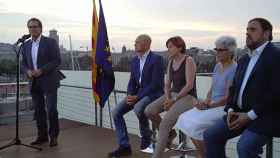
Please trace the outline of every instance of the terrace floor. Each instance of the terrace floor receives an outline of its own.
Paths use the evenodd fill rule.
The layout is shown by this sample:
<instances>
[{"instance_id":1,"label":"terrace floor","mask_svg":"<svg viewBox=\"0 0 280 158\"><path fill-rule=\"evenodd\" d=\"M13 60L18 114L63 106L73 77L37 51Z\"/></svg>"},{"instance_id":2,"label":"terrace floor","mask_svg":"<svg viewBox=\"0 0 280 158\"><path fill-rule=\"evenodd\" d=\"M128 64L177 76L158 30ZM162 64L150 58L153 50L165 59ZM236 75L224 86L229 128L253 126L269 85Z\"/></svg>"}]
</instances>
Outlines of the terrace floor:
<instances>
[{"instance_id":1,"label":"terrace floor","mask_svg":"<svg viewBox=\"0 0 280 158\"><path fill-rule=\"evenodd\" d=\"M22 146L14 146L4 149L0 151L0 158L107 158L107 153L116 147L116 140L114 131L110 129L102 128L72 121L64 119L60 120L61 131L60 136L58 140L59 144L57 147L51 148L47 144L40 146L44 149L42 151L38 151ZM22 143L29 144L32 140L36 138L36 132L35 121L27 123L20 125L20 136ZM0 126L0 147L9 143L15 136L15 126L14 125L10 126ZM131 158L149 158L152 156L149 154L143 153L139 151L139 137L135 135L130 135L130 139L133 151ZM178 153L170 152L167 157Z\"/></svg>"}]
</instances>

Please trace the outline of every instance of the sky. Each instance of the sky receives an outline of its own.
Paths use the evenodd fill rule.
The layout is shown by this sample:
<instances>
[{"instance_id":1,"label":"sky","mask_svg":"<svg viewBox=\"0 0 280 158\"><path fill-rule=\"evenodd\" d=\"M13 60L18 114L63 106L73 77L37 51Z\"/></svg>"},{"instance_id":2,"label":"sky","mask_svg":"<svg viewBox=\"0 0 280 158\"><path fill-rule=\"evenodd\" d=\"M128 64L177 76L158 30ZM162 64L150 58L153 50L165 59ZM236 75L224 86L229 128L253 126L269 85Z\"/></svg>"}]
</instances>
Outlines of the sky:
<instances>
[{"instance_id":1,"label":"sky","mask_svg":"<svg viewBox=\"0 0 280 158\"><path fill-rule=\"evenodd\" d=\"M137 35L144 33L149 34L152 38L152 50L166 50L165 43L168 38L178 35L183 37L186 43L187 47L199 47L205 49L210 49L214 48L215 39L222 35L230 35L236 38L239 47L244 47L247 22L254 17L263 17L268 19L274 27L273 36L274 34L274 41L280 41L280 1L278 0L102 0L103 7L106 20L110 46L114 48L113 52L121 51L123 44L129 49L134 49L134 42ZM43 34L48 36L48 31L51 29L57 29L60 37L60 42L64 47L69 48L69 35L71 35L74 50L84 50L91 47L91 24L93 0L16 0L0 0L0 42L5 43L13 43L23 34L27 33L26 23L29 18L36 17L42 20L43 24ZM96 0L97 10L100 3Z\"/></svg>"}]
</instances>

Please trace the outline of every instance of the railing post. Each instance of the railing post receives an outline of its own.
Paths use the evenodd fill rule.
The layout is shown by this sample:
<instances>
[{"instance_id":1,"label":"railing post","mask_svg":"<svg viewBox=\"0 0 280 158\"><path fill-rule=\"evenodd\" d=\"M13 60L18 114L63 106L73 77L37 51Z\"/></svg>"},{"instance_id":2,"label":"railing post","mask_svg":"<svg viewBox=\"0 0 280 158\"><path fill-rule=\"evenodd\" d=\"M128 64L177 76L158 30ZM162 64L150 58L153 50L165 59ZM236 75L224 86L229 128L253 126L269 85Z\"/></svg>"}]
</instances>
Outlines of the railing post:
<instances>
[{"instance_id":1,"label":"railing post","mask_svg":"<svg viewBox=\"0 0 280 158\"><path fill-rule=\"evenodd\" d=\"M152 123L152 145L153 151L155 151L156 143L156 133L157 135L156 131L156 127L154 123Z\"/></svg>"},{"instance_id":2,"label":"railing post","mask_svg":"<svg viewBox=\"0 0 280 158\"><path fill-rule=\"evenodd\" d=\"M100 127L103 128L103 107L100 106Z\"/></svg>"},{"instance_id":3,"label":"railing post","mask_svg":"<svg viewBox=\"0 0 280 158\"><path fill-rule=\"evenodd\" d=\"M266 158L273 158L273 137L268 143L266 147Z\"/></svg>"},{"instance_id":4,"label":"railing post","mask_svg":"<svg viewBox=\"0 0 280 158\"><path fill-rule=\"evenodd\" d=\"M186 143L186 136L183 132L179 130L179 144L182 144L181 148L182 146L182 149L185 149L187 144ZM180 158L185 158L185 154L183 152L180 156Z\"/></svg>"},{"instance_id":5,"label":"railing post","mask_svg":"<svg viewBox=\"0 0 280 158\"><path fill-rule=\"evenodd\" d=\"M111 111L110 98L109 96L108 103L108 110L109 114L110 124L111 129L113 129L113 125L112 120Z\"/></svg>"},{"instance_id":6,"label":"railing post","mask_svg":"<svg viewBox=\"0 0 280 158\"><path fill-rule=\"evenodd\" d=\"M115 102L115 107L117 105L117 101L116 90L113 90Z\"/></svg>"},{"instance_id":7,"label":"railing post","mask_svg":"<svg viewBox=\"0 0 280 158\"><path fill-rule=\"evenodd\" d=\"M8 92L8 88L7 85L5 90L6 90L5 96L6 94L5 98L7 99L5 99L7 102Z\"/></svg>"},{"instance_id":8,"label":"railing post","mask_svg":"<svg viewBox=\"0 0 280 158\"><path fill-rule=\"evenodd\" d=\"M97 109L98 111L97 107L97 104L95 100L94 99L95 105L95 125L98 126L98 114Z\"/></svg>"}]
</instances>

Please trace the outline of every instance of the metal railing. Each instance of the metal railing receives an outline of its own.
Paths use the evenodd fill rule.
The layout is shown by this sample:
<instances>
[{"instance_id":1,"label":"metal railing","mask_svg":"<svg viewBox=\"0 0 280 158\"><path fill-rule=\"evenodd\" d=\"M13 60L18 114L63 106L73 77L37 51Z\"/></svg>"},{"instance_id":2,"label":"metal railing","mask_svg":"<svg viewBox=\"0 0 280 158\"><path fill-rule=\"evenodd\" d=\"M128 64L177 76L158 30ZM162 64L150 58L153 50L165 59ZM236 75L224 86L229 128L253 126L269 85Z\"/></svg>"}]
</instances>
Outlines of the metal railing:
<instances>
[{"instance_id":1,"label":"metal railing","mask_svg":"<svg viewBox=\"0 0 280 158\"><path fill-rule=\"evenodd\" d=\"M76 94L72 100L75 100L76 104L78 104L81 102L81 99L77 99L80 98L84 98L82 99L85 102L90 102L90 103L93 108L94 105L95 109L94 111L95 115L95 125L98 125L98 117L100 121L100 122L99 126L102 127L103 123L107 121L107 127L105 124L105 127L113 128L111 114L111 110L110 108L116 105L117 105L118 101L123 98L125 97L127 92L122 90L113 90L113 91L107 102L106 106L103 108L101 108L95 104L94 103L91 99L93 99L91 95L92 91L92 88L88 87L76 86L62 84L61 87L65 88L80 89L84 89L78 93L74 93ZM273 143L279 143L279 142L271 140L266 146L266 158L273 158ZM108 120L103 120L103 109L108 110L108 115L106 116L110 118L109 119L110 122L108 124ZM84 91L86 91L87 95L90 95L90 97L84 97ZM211 74L202 74L204 75L199 75L202 76L211 76ZM138 120L136 120L129 124L135 123ZM99 114L101 115L96 114L98 113L98 107L99 109ZM280 152L280 151L275 150L274 152ZM112 102L114 102L114 105L112 105ZM87 101L89 99L92 101ZM84 104L79 104L81 105L83 105ZM129 121L131 121L130 118ZM236 143L235 141L234 145ZM80 109L75 109L78 110Z\"/></svg>"},{"instance_id":2,"label":"metal railing","mask_svg":"<svg viewBox=\"0 0 280 158\"><path fill-rule=\"evenodd\" d=\"M118 101L119 100L125 97L126 93L126 91L118 90L113 90L113 91L110 96L104 107L100 107L100 106L96 104L92 96L92 87L76 86L64 84L61 84L61 87L59 91L59 97L61 98L58 102L59 106L57 107L62 108L65 103L66 102L70 100L72 103L75 102L74 104L78 105L83 105L87 108L92 109L90 108L94 107L94 111L91 111L94 116L94 124L97 126L103 127L103 113L104 109L108 110L108 114L110 121L110 127L113 128L113 125L111 115L111 107L116 105ZM89 121L84 120L84 122L92 124L92 118L91 121L87 120ZM60 110L62 113L62 117L66 114L62 112L64 111L62 109ZM89 116L91 114L87 113L89 114L84 114ZM76 111L80 109L78 107ZM80 120L82 119L77 119ZM113 105L112 104L113 101Z\"/></svg>"},{"instance_id":3,"label":"metal railing","mask_svg":"<svg viewBox=\"0 0 280 158\"><path fill-rule=\"evenodd\" d=\"M94 103L92 95L92 88L90 87L77 86L71 85L61 84L58 95L58 107L61 118L66 118L86 123L102 126L106 128L113 128L111 116L111 108L117 105L118 101L126 96L126 91L120 90L114 90L110 96L107 102L105 107L101 109L101 108ZM279 139L274 139L266 145L266 158L273 158L273 153L280 154L280 149L273 149L273 144L280 144ZM128 127L132 133L137 134L139 128L134 126L138 123L138 120L133 118L135 117L133 113L126 117L128 123ZM7 89L1 88L0 98L5 98L8 96L14 96L15 94L14 92ZM211 76L211 74L197 74L197 76ZM21 83L21 85L27 85L27 83ZM108 111L108 113L103 113L103 111ZM28 115L32 117L32 112ZM6 84L0 84L1 87ZM232 148L231 151L235 152ZM103 118L109 118L104 120ZM98 119L100 121L98 125ZM235 142L231 143L235 145ZM2 119L0 116L0 121ZM99 111L99 116L98 114Z\"/></svg>"},{"instance_id":4,"label":"metal railing","mask_svg":"<svg viewBox=\"0 0 280 158\"><path fill-rule=\"evenodd\" d=\"M14 83L0 83L0 125L14 124L15 123L16 115L16 84ZM33 111L32 100L30 95L28 91L28 87L27 82L24 82L20 83L20 89L22 90L20 94L19 101L19 114L20 120L21 122L25 122L32 121L33 119Z\"/></svg>"}]
</instances>

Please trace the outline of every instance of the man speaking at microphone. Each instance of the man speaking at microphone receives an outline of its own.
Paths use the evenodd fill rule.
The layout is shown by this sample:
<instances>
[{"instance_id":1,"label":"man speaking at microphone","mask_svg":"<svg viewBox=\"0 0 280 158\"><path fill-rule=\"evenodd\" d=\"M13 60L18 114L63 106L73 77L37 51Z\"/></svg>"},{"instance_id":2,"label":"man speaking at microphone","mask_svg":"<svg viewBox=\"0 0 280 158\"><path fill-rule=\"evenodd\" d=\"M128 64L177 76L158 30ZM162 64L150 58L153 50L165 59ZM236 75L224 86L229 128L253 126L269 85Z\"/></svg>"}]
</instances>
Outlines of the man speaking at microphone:
<instances>
[{"instance_id":1,"label":"man speaking at microphone","mask_svg":"<svg viewBox=\"0 0 280 158\"><path fill-rule=\"evenodd\" d=\"M27 25L29 32L31 36L31 40L26 41L23 45L22 54L23 54L22 63L22 69L29 79L30 90L32 97L32 103L35 109L35 117L37 125L38 133L37 139L30 144L33 145L40 145L46 143L50 140L49 146L53 147L58 145L57 140L59 133L59 127L57 105L57 90L60 84L60 80L64 77L61 73L58 68L61 62L60 51L57 42L53 39L46 37L42 35L42 24L40 20L36 18L32 18L28 20ZM49 123L46 122L48 117Z\"/></svg>"}]
</instances>

